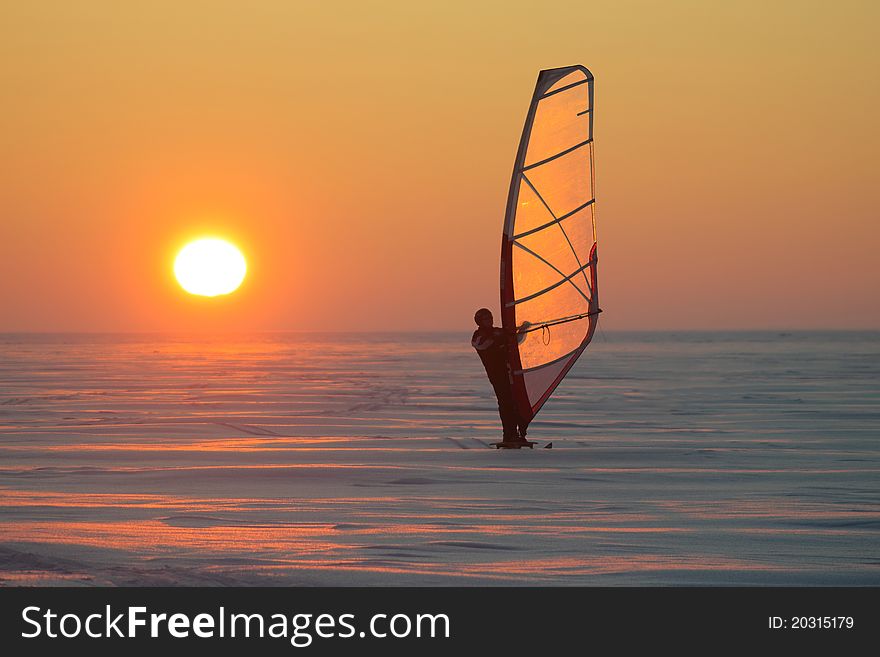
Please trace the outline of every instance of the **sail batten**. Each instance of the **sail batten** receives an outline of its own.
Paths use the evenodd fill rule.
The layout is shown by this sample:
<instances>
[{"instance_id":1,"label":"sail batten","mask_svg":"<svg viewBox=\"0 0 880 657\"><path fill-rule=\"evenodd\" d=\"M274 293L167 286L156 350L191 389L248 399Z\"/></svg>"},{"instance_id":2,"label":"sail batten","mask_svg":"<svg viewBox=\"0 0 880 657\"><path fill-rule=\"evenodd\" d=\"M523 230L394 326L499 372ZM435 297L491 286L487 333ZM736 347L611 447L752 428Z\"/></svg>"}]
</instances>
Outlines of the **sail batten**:
<instances>
[{"instance_id":1,"label":"sail batten","mask_svg":"<svg viewBox=\"0 0 880 657\"><path fill-rule=\"evenodd\" d=\"M540 255L536 253L517 241L514 241L514 245L530 254L546 264L560 275L570 282L570 279L574 277L578 273L582 273L584 276L584 282L589 287L589 283L586 277L586 266L581 266L578 262L579 269L571 275L567 276L558 268ZM589 296L585 295L584 296L589 300Z\"/></svg>"},{"instance_id":2,"label":"sail batten","mask_svg":"<svg viewBox=\"0 0 880 657\"><path fill-rule=\"evenodd\" d=\"M524 167L523 172L528 171L548 163L573 151L584 146L589 145L592 141L590 138L565 150L539 161ZM579 116L584 113L580 113Z\"/></svg>"},{"instance_id":3,"label":"sail batten","mask_svg":"<svg viewBox=\"0 0 880 657\"><path fill-rule=\"evenodd\" d=\"M591 73L581 65L541 71L530 103L512 174L502 241L501 286L502 326L509 331L519 331L519 339L511 342L508 355L515 401L522 420L531 421L587 346L595 330L599 312L598 301L593 154L594 81Z\"/></svg>"},{"instance_id":4,"label":"sail batten","mask_svg":"<svg viewBox=\"0 0 880 657\"><path fill-rule=\"evenodd\" d=\"M587 83L587 80L580 80L582 81L575 82L566 86L549 91L542 96L542 98L546 98L553 95L566 91L574 87Z\"/></svg>"},{"instance_id":5,"label":"sail batten","mask_svg":"<svg viewBox=\"0 0 880 657\"><path fill-rule=\"evenodd\" d=\"M559 223L595 202L593 198L577 208L562 216L554 219L547 223L519 234L513 236L514 241L518 239L552 226Z\"/></svg>"},{"instance_id":6,"label":"sail batten","mask_svg":"<svg viewBox=\"0 0 880 657\"><path fill-rule=\"evenodd\" d=\"M513 305L523 303L546 293L567 282L568 282L579 274L585 269L590 266L591 262L586 265L583 265L569 275L563 275L563 278L539 291L522 298L513 300ZM586 297L589 302L588 297Z\"/></svg>"}]
</instances>

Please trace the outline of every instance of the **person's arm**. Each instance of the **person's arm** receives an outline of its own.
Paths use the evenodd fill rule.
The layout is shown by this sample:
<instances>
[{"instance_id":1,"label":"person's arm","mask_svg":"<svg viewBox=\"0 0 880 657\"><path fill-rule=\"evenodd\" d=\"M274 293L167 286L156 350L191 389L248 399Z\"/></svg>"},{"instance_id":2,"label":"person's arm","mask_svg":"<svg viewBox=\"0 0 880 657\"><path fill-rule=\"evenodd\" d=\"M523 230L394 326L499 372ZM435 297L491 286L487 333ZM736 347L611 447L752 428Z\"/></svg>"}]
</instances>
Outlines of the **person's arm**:
<instances>
[{"instance_id":1,"label":"person's arm","mask_svg":"<svg viewBox=\"0 0 880 657\"><path fill-rule=\"evenodd\" d=\"M479 332L475 332L472 341L472 345L475 349L479 351L483 351L492 347L495 343L493 339L484 336Z\"/></svg>"}]
</instances>

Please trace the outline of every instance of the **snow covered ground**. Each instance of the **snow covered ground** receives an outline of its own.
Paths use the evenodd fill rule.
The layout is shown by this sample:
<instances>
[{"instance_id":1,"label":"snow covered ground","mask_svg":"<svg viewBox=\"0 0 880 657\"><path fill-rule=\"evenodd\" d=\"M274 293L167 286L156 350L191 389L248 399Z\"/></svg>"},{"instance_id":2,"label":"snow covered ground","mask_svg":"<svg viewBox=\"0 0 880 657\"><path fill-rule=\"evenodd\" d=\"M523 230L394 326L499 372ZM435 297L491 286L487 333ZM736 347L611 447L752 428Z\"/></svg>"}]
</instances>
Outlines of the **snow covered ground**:
<instances>
[{"instance_id":1,"label":"snow covered ground","mask_svg":"<svg viewBox=\"0 0 880 657\"><path fill-rule=\"evenodd\" d=\"M501 432L489 385L465 333L453 334L167 336L159 335L0 335L0 583L7 585L510 585L880 585L880 333L601 333L533 425L529 437L554 448L500 452L487 447Z\"/></svg>"}]
</instances>

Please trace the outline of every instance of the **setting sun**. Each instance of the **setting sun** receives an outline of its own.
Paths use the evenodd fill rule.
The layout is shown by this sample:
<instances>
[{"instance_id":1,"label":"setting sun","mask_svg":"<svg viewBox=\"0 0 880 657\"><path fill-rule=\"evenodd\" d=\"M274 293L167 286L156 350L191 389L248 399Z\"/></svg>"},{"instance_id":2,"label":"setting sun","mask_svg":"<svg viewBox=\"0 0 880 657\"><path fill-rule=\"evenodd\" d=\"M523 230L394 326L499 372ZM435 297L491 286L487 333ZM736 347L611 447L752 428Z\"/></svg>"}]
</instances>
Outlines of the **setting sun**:
<instances>
[{"instance_id":1,"label":"setting sun","mask_svg":"<svg viewBox=\"0 0 880 657\"><path fill-rule=\"evenodd\" d=\"M231 293L240 286L245 276L247 268L245 258L239 249L223 239L209 238L190 242L177 255L174 265L175 277L183 289L191 294L212 297Z\"/></svg>"}]
</instances>

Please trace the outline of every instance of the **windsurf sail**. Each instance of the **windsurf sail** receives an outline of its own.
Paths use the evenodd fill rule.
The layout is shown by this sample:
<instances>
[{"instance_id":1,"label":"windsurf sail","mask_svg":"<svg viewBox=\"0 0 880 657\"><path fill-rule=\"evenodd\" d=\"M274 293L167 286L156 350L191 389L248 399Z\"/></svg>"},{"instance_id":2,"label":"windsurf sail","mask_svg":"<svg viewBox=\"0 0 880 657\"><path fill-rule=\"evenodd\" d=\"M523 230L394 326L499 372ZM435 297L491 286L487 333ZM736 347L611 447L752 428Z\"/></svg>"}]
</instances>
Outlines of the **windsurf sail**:
<instances>
[{"instance_id":1,"label":"windsurf sail","mask_svg":"<svg viewBox=\"0 0 880 657\"><path fill-rule=\"evenodd\" d=\"M515 162L505 216L501 258L501 293L502 325L505 330L519 332L518 339L510 341L509 360L515 402L523 420L530 423L590 342L598 322L597 257L593 157L594 78L587 68L577 65L541 71L531 100Z\"/></svg>"}]
</instances>

